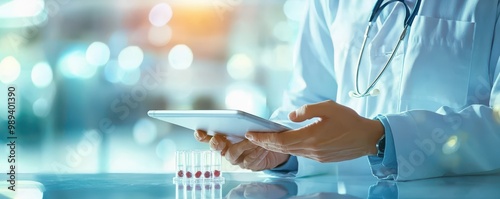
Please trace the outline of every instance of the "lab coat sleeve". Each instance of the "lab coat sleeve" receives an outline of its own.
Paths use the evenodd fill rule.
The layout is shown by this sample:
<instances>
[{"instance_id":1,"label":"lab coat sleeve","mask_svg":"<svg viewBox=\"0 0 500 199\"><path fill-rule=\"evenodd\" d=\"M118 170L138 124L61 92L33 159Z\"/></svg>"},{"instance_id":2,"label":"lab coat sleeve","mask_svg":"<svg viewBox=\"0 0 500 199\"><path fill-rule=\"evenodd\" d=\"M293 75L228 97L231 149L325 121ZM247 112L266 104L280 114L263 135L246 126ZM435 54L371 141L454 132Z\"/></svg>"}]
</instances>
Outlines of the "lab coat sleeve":
<instances>
[{"instance_id":1,"label":"lab coat sleeve","mask_svg":"<svg viewBox=\"0 0 500 199\"><path fill-rule=\"evenodd\" d=\"M435 112L422 110L412 110L396 114L389 114L385 116L393 136L397 161L396 180L400 181L446 176L492 173L500 173L500 156L498 152L498 147L500 143L500 28L500 20L497 19L490 61L491 89L489 105L474 104L466 107L461 110L457 110L446 107L442 107Z\"/></svg>"},{"instance_id":2,"label":"lab coat sleeve","mask_svg":"<svg viewBox=\"0 0 500 199\"><path fill-rule=\"evenodd\" d=\"M396 157L393 137L392 132L386 117L382 115L378 115L376 119L377 119L383 124L385 131L385 146L384 157L373 156L369 156L368 159L369 160L373 175L380 179L391 180L395 179L395 175L397 172L397 162Z\"/></svg>"},{"instance_id":3,"label":"lab coat sleeve","mask_svg":"<svg viewBox=\"0 0 500 199\"><path fill-rule=\"evenodd\" d=\"M491 172L500 169L500 159L496 150L497 147L500 142L500 124L495 119L494 113L492 108L484 105L472 105L458 112L455 112L449 108L443 107L437 112L425 111L409 111L398 114L391 114L386 116L391 129L394 140L398 167L397 166L396 180L410 180L446 176L474 174L486 172Z\"/></svg>"},{"instance_id":4,"label":"lab coat sleeve","mask_svg":"<svg viewBox=\"0 0 500 199\"><path fill-rule=\"evenodd\" d=\"M333 45L331 40L328 26L325 18L326 12L331 12L331 9L327 9L328 0L323 1L307 1L307 12L301 25L302 27L296 44L294 60L294 72L288 90L284 93L282 106L272 114L271 119L272 120L292 128L299 128L311 122L295 123L291 122L288 118L288 114L301 106L306 104L315 103L329 99L334 99L337 92L337 83L333 75ZM296 177L314 175L328 173L335 171L334 163L325 164L301 157L297 157L298 169L296 173ZM331 16L332 12L326 15ZM295 174L294 171L289 174Z\"/></svg>"}]
</instances>

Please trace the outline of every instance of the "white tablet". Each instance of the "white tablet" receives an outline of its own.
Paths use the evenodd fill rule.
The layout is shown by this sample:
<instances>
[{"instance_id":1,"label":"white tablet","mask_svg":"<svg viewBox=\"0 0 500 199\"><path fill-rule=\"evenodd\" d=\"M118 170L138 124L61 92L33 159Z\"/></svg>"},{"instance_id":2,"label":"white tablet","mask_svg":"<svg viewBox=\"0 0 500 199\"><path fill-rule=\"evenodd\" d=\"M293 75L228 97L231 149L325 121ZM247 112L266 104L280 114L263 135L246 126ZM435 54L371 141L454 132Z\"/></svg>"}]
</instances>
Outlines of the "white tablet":
<instances>
[{"instance_id":1,"label":"white tablet","mask_svg":"<svg viewBox=\"0 0 500 199\"><path fill-rule=\"evenodd\" d=\"M147 113L151 117L194 130L204 130L210 135L214 135L216 133L235 137L244 138L245 133L249 131L268 132L280 132L290 130L288 127L282 125L254 115L238 110L152 110Z\"/></svg>"}]
</instances>

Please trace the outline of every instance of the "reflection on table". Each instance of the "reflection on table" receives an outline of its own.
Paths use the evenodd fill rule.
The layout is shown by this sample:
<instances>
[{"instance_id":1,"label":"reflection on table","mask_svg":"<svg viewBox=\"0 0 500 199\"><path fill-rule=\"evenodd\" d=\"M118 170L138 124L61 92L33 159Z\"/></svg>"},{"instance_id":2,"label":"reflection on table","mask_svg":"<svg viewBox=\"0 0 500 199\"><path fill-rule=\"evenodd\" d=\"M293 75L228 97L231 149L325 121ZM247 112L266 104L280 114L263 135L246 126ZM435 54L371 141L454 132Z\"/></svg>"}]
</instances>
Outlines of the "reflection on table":
<instances>
[{"instance_id":1,"label":"reflection on table","mask_svg":"<svg viewBox=\"0 0 500 199\"><path fill-rule=\"evenodd\" d=\"M378 181L370 176L320 176L294 179L274 178L261 173L225 173L225 182L221 183L192 184L188 183L172 183L173 174L67 174L63 175L53 174L19 175L16 193L0 190L0 198L61 199L71 198L76 199L90 198L95 199L104 198L108 199L137 198L143 199L156 198L265 198L273 199L282 198L339 198L343 199L364 198L496 198L500 197L500 175L492 176L472 176L439 178L406 182ZM5 187L6 183L0 184Z\"/></svg>"}]
</instances>

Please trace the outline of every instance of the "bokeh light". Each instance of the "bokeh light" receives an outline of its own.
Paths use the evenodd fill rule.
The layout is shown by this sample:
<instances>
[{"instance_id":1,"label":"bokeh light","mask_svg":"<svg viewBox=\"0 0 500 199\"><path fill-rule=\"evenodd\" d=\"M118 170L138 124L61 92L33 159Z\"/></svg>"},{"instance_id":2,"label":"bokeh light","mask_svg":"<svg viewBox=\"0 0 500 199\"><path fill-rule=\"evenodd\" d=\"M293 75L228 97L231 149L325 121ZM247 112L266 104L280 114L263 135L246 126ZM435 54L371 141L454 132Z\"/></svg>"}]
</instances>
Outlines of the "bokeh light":
<instances>
[{"instance_id":1,"label":"bokeh light","mask_svg":"<svg viewBox=\"0 0 500 199\"><path fill-rule=\"evenodd\" d=\"M175 159L175 152L177 148L176 144L173 140L169 139L163 139L157 144L156 149L156 154L160 159L164 160L171 159Z\"/></svg>"},{"instance_id":2,"label":"bokeh light","mask_svg":"<svg viewBox=\"0 0 500 199\"><path fill-rule=\"evenodd\" d=\"M171 67L175 69L181 70L189 68L192 65L193 61L193 53L191 49L186 45L180 44L182 45L177 45L173 47L169 53L168 58Z\"/></svg>"},{"instance_id":3,"label":"bokeh light","mask_svg":"<svg viewBox=\"0 0 500 199\"><path fill-rule=\"evenodd\" d=\"M107 81L111 83L121 83L127 85L134 85L139 81L141 76L141 72L140 68L136 68L129 70L125 70L121 68L117 61L112 60L108 62L104 69L104 76Z\"/></svg>"},{"instance_id":4,"label":"bokeh light","mask_svg":"<svg viewBox=\"0 0 500 199\"><path fill-rule=\"evenodd\" d=\"M231 85L227 88L226 93L225 100L226 108L231 109L235 109L240 110L254 114L260 116L266 116L266 111L267 109L265 96L261 90L254 85L250 84L240 83L236 83Z\"/></svg>"},{"instance_id":5,"label":"bokeh light","mask_svg":"<svg viewBox=\"0 0 500 199\"><path fill-rule=\"evenodd\" d=\"M173 14L172 9L169 4L165 3L162 3L155 5L151 10L149 14L149 20L153 26L160 27L165 25L169 22L172 17Z\"/></svg>"},{"instance_id":6,"label":"bokeh light","mask_svg":"<svg viewBox=\"0 0 500 199\"><path fill-rule=\"evenodd\" d=\"M231 107L264 116L280 105L281 90L286 87L288 71L279 71L292 65L284 64L292 61L291 45L286 42L294 29L296 22L289 19L283 14L285 0L281 2L243 3L239 0L231 0L229 13L214 13L213 2L197 0L185 0L130 3L102 1L96 2L74 2L83 6L43 0L7 0L0 4L0 25L5 33L0 41L4 50L0 55L0 83L9 82L17 88L19 97L15 115L22 116L21 125L28 132L38 132L25 142L26 146L44 146L25 149L25 158L33 161L21 162L20 166L28 173L49 172L55 169L53 163L59 164L57 171L74 173L115 172L156 172L170 168L172 159L168 154L173 144L180 148L197 148L204 147L189 136L177 135L181 129L144 116L144 111L155 107L173 109L190 109L207 107L213 109ZM78 157L80 141L87 140L85 129L89 124L101 129L91 138L98 141L91 150L85 147L85 155ZM131 95L144 103L142 107L131 107L124 95ZM56 122L72 113L77 108L79 113L61 122ZM59 139L54 131L65 133L64 139ZM67 145L67 150L54 151L58 147ZM255 10L259 11L258 15L266 20L256 20ZM6 120L7 114L0 114L0 120ZM7 111L7 106L0 106L0 111ZM268 57L266 66L261 57ZM107 141L102 143L101 136L105 136ZM49 162L43 160L48 156L52 157ZM2 62L11 62L5 68ZM5 8L15 3L16 7Z\"/></svg>"},{"instance_id":7,"label":"bokeh light","mask_svg":"<svg viewBox=\"0 0 500 199\"><path fill-rule=\"evenodd\" d=\"M142 63L144 58L144 54L142 50L137 46L131 46L124 48L119 54L118 59L118 63L121 68L125 70L132 70L138 68Z\"/></svg>"},{"instance_id":8,"label":"bokeh light","mask_svg":"<svg viewBox=\"0 0 500 199\"><path fill-rule=\"evenodd\" d=\"M139 80L141 76L141 72L139 68L135 68L137 69L126 71L124 71L123 75L120 80L120 82L126 85L135 85Z\"/></svg>"},{"instance_id":9,"label":"bokeh light","mask_svg":"<svg viewBox=\"0 0 500 199\"><path fill-rule=\"evenodd\" d=\"M160 46L158 47L165 46L171 40L172 36L172 31L171 27L167 25L168 26L158 27L154 27L156 26L151 27L148 33L148 39L151 44L155 46Z\"/></svg>"},{"instance_id":10,"label":"bokeh light","mask_svg":"<svg viewBox=\"0 0 500 199\"><path fill-rule=\"evenodd\" d=\"M452 136L450 136L446 142L444 144L442 148L443 153L446 154L451 154L457 151L460 146L460 142L459 141L458 136L454 135Z\"/></svg>"},{"instance_id":11,"label":"bokeh light","mask_svg":"<svg viewBox=\"0 0 500 199\"><path fill-rule=\"evenodd\" d=\"M251 58L249 57L245 54L236 54L231 57L228 61L227 66L227 71L230 76L235 79L249 79L254 77L255 70L255 66Z\"/></svg>"},{"instance_id":12,"label":"bokeh light","mask_svg":"<svg viewBox=\"0 0 500 199\"><path fill-rule=\"evenodd\" d=\"M284 13L288 19L292 20L293 21L298 21L302 20L303 14L305 13L305 9L303 9L307 6L305 4L308 2L301 0L287 0L284 5L283 8Z\"/></svg>"},{"instance_id":13,"label":"bokeh light","mask_svg":"<svg viewBox=\"0 0 500 199\"><path fill-rule=\"evenodd\" d=\"M20 64L17 59L12 56L8 56L3 59L0 63L0 81L1 81L6 84L14 82L19 76L21 71L21 67Z\"/></svg>"},{"instance_id":14,"label":"bokeh light","mask_svg":"<svg viewBox=\"0 0 500 199\"><path fill-rule=\"evenodd\" d=\"M110 57L110 51L109 47L105 44L101 42L95 42L91 44L90 44L86 52L86 59L89 64L96 66L102 66L106 64L109 61Z\"/></svg>"},{"instance_id":15,"label":"bokeh light","mask_svg":"<svg viewBox=\"0 0 500 199\"><path fill-rule=\"evenodd\" d=\"M58 62L58 66L65 77L72 78L82 78L84 79L93 77L95 74L97 69L96 66L88 64L86 58L85 49L76 48L78 49L68 50L64 55L61 56Z\"/></svg>"},{"instance_id":16,"label":"bokeh light","mask_svg":"<svg viewBox=\"0 0 500 199\"><path fill-rule=\"evenodd\" d=\"M104 75L106 80L111 83L119 83L125 74L124 70L121 69L117 61L116 61L113 60L108 62L104 69Z\"/></svg>"},{"instance_id":17,"label":"bokeh light","mask_svg":"<svg viewBox=\"0 0 500 199\"><path fill-rule=\"evenodd\" d=\"M34 85L39 88L44 88L48 86L52 82L53 78L53 73L51 68L49 64L45 62L40 62L35 65L32 70L31 75L31 79Z\"/></svg>"},{"instance_id":18,"label":"bokeh light","mask_svg":"<svg viewBox=\"0 0 500 199\"><path fill-rule=\"evenodd\" d=\"M35 115L42 118L47 116L49 114L50 110L49 102L45 99L44 98L40 98L34 102L32 107L34 115Z\"/></svg>"},{"instance_id":19,"label":"bokeh light","mask_svg":"<svg viewBox=\"0 0 500 199\"><path fill-rule=\"evenodd\" d=\"M175 170L175 153L177 149L176 143L173 140L169 139L163 139L157 144L156 149L156 153L159 158L163 160L163 170L167 172L174 172Z\"/></svg>"},{"instance_id":20,"label":"bokeh light","mask_svg":"<svg viewBox=\"0 0 500 199\"><path fill-rule=\"evenodd\" d=\"M45 1L43 0L14 0L12 1L5 1L1 4L0 5L0 18L10 18L31 17L36 16L40 14L41 14L45 7Z\"/></svg>"},{"instance_id":21,"label":"bokeh light","mask_svg":"<svg viewBox=\"0 0 500 199\"><path fill-rule=\"evenodd\" d=\"M147 145L151 143L156 139L157 135L157 128L155 124L150 120L145 118L143 118L138 121L135 124L133 128L133 133L134 139L138 144L143 145Z\"/></svg>"}]
</instances>

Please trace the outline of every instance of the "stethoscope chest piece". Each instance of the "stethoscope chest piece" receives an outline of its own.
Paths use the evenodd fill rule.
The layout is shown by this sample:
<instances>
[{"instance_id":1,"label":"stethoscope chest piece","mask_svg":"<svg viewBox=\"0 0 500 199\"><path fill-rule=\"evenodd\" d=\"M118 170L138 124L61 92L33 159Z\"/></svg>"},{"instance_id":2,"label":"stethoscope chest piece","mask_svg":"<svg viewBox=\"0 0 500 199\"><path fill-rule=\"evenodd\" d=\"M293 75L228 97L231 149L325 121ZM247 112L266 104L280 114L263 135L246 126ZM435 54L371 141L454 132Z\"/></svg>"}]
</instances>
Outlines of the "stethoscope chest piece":
<instances>
[{"instance_id":1,"label":"stethoscope chest piece","mask_svg":"<svg viewBox=\"0 0 500 199\"><path fill-rule=\"evenodd\" d=\"M349 93L348 93L351 98L360 98L370 96L378 96L380 94L380 90L375 88L376 89L370 89L368 93L364 95L357 93L354 91L349 91Z\"/></svg>"}]
</instances>

